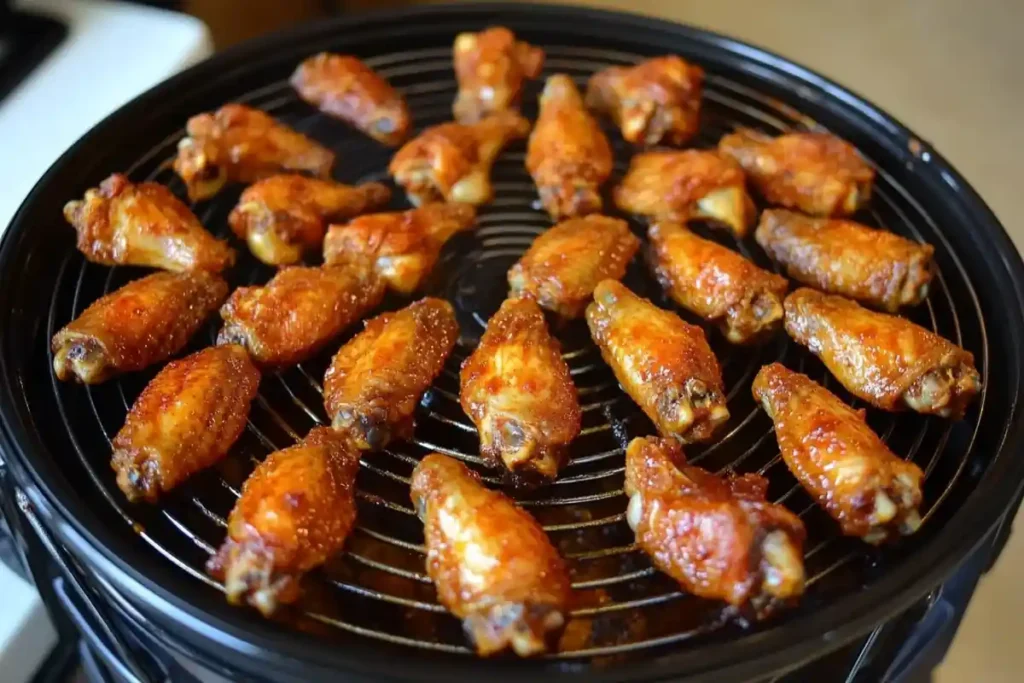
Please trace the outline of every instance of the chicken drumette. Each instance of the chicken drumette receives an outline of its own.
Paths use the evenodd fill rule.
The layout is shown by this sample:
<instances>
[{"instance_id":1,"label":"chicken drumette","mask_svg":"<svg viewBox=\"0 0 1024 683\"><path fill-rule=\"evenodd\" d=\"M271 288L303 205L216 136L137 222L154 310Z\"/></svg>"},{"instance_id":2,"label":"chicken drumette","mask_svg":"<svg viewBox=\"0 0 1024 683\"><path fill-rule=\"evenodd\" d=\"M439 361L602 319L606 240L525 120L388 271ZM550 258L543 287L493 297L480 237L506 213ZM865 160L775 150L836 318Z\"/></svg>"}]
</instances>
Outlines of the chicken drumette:
<instances>
[{"instance_id":1,"label":"chicken drumette","mask_svg":"<svg viewBox=\"0 0 1024 683\"><path fill-rule=\"evenodd\" d=\"M518 109L523 85L528 80L536 78L540 73L544 60L544 50L517 39L513 32L503 27L492 27L478 33L460 33L453 43L453 61L459 89L453 108L454 118L461 123L474 123L487 116L499 112Z\"/></svg>"}]
</instances>

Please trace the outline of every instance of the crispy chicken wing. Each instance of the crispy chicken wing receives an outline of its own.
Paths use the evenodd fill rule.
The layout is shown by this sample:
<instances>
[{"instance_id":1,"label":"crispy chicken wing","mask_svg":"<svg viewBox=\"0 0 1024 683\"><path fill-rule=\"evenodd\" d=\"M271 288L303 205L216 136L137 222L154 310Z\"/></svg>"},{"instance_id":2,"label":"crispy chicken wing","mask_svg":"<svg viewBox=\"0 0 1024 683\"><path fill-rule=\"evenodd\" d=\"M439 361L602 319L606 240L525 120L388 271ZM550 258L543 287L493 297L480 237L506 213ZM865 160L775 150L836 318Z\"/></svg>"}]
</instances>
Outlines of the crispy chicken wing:
<instances>
[{"instance_id":1,"label":"crispy chicken wing","mask_svg":"<svg viewBox=\"0 0 1024 683\"><path fill-rule=\"evenodd\" d=\"M260 375L243 348L235 344L207 348L166 365L143 390L128 413L125 423L113 440L112 466L117 474L117 484L131 502L143 500L152 503L193 474L214 464L224 456L243 431L248 417L250 403L257 391Z\"/></svg>"},{"instance_id":2,"label":"crispy chicken wing","mask_svg":"<svg viewBox=\"0 0 1024 683\"><path fill-rule=\"evenodd\" d=\"M263 262L272 265L290 265L300 261L304 252L320 249L328 224L333 221L346 220L365 212L380 208L390 200L390 191L384 184L373 182L354 186L292 174L281 174L259 181L246 189L227 220L236 235L247 242L252 253Z\"/></svg>"},{"instance_id":3,"label":"crispy chicken wing","mask_svg":"<svg viewBox=\"0 0 1024 683\"><path fill-rule=\"evenodd\" d=\"M570 77L562 73L549 77L540 98L539 118L529 139L526 166L538 189L541 204L554 220L600 212L602 208L600 188L610 175L613 167L612 151L608 141L596 120L586 110L582 96Z\"/></svg>"},{"instance_id":4,"label":"crispy chicken wing","mask_svg":"<svg viewBox=\"0 0 1024 683\"><path fill-rule=\"evenodd\" d=\"M502 493L485 488L468 468L450 457L435 453L424 457L414 470L410 494L424 526L427 572L435 584L439 601L463 621L464 630L480 655L488 656L510 648L520 657L543 653L565 624L571 595L570 578L565 564L539 524Z\"/></svg>"},{"instance_id":5,"label":"crispy chicken wing","mask_svg":"<svg viewBox=\"0 0 1024 683\"><path fill-rule=\"evenodd\" d=\"M683 225L663 220L651 226L648 233L651 246L649 254L653 271L658 281L676 303L706 320L718 323L725 337L732 343L741 344L759 341L781 327L783 316L783 301L788 284L785 278L761 269L735 251L696 235Z\"/></svg>"},{"instance_id":6,"label":"crispy chicken wing","mask_svg":"<svg viewBox=\"0 0 1024 683\"><path fill-rule=\"evenodd\" d=\"M768 202L797 209L808 214L824 216L845 216L853 213L869 201L875 172L852 145L831 134L806 132L785 134L774 138L750 129L742 128L720 140L718 148L724 154L733 158L746 172L754 185Z\"/></svg>"},{"instance_id":7,"label":"crispy chicken wing","mask_svg":"<svg viewBox=\"0 0 1024 683\"><path fill-rule=\"evenodd\" d=\"M678 581L688 592L706 598L722 600L736 606L749 605L762 612L774 602L795 599L804 592L803 542L806 534L801 520L783 506L766 501L767 479L755 474L724 478L687 463L679 444L669 439L646 437L632 439L626 451L625 492L630 498L626 514L628 524L635 531L637 544L650 556L656 567Z\"/></svg>"},{"instance_id":8,"label":"crispy chicken wing","mask_svg":"<svg viewBox=\"0 0 1024 683\"><path fill-rule=\"evenodd\" d=\"M797 480L840 525L844 534L859 537L874 545L894 536L913 533L921 525L917 508L921 501L923 473L916 465L896 457L866 423L864 410L853 410L837 397L805 375L791 371L777 362L761 368L753 383L752 394L773 420L782 457Z\"/></svg>"},{"instance_id":9,"label":"crispy chicken wing","mask_svg":"<svg viewBox=\"0 0 1024 683\"><path fill-rule=\"evenodd\" d=\"M261 111L241 104L227 104L213 113L203 113L190 118L186 127L187 136L179 143L174 169L184 182L192 201L207 199L217 194L227 182L250 183L283 172L305 172L321 178L328 178L334 161L334 153Z\"/></svg>"},{"instance_id":10,"label":"crispy chicken wing","mask_svg":"<svg viewBox=\"0 0 1024 683\"><path fill-rule=\"evenodd\" d=\"M316 427L299 443L268 455L248 478L228 520L227 539L207 564L207 572L224 583L227 599L232 605L247 602L268 617L281 605L295 602L301 594L301 578L342 548L356 518L355 480L359 465L359 451L343 436L326 427Z\"/></svg>"},{"instance_id":11,"label":"crispy chicken wing","mask_svg":"<svg viewBox=\"0 0 1024 683\"><path fill-rule=\"evenodd\" d=\"M541 306L567 318L576 318L582 315L598 283L606 279L618 280L623 277L631 260L640 245L640 240L633 235L625 221L598 215L590 215L585 217L563 221L538 236L524 255L508 272L511 296L532 298Z\"/></svg>"},{"instance_id":12,"label":"crispy chicken wing","mask_svg":"<svg viewBox=\"0 0 1024 683\"><path fill-rule=\"evenodd\" d=\"M621 385L651 420L662 435L674 437L684 443L706 441L729 417L720 368L701 328L687 323L671 312L660 309L616 281L605 280L594 290L594 301L586 308L586 316L591 335Z\"/></svg>"},{"instance_id":13,"label":"crispy chicken wing","mask_svg":"<svg viewBox=\"0 0 1024 683\"><path fill-rule=\"evenodd\" d=\"M151 267L174 271L205 270L220 272L234 263L235 253L226 243L216 239L205 229L189 208L164 186L150 182L135 184L122 174L113 174L97 188L87 190L83 199L68 202L63 209L64 217L77 231L77 248L90 261L106 265L127 265Z\"/></svg>"},{"instance_id":14,"label":"crispy chicken wing","mask_svg":"<svg viewBox=\"0 0 1024 683\"><path fill-rule=\"evenodd\" d=\"M384 145L396 146L405 140L411 127L411 119L404 99L387 81L356 57L326 53L320 53L305 60L298 66L291 79L291 84L302 98L325 113L348 123Z\"/></svg>"},{"instance_id":15,"label":"crispy chicken wing","mask_svg":"<svg viewBox=\"0 0 1024 683\"><path fill-rule=\"evenodd\" d=\"M870 311L847 299L801 287L785 299L785 328L789 335L821 359L831 372L850 392L876 407L892 411L909 408L918 412L959 419L980 389L980 376L975 368L973 355L949 341L901 317Z\"/></svg>"},{"instance_id":16,"label":"crispy chicken wing","mask_svg":"<svg viewBox=\"0 0 1024 683\"><path fill-rule=\"evenodd\" d=\"M762 213L755 235L756 240L772 259L782 264L791 278L824 291L842 295L894 313L902 306L918 304L926 298L934 270L933 261L934 248L930 245L918 243L884 230L879 230L848 220L809 217L786 210L767 210Z\"/></svg>"},{"instance_id":17,"label":"crispy chicken wing","mask_svg":"<svg viewBox=\"0 0 1024 683\"><path fill-rule=\"evenodd\" d=\"M448 302L433 298L424 298L397 312L382 314L366 322L365 329L338 350L325 375L323 392L326 409L335 429L348 433L361 449L378 450L394 440L408 438L412 432L414 411L421 397L440 372L457 339L459 331L453 309Z\"/></svg>"},{"instance_id":18,"label":"crispy chicken wing","mask_svg":"<svg viewBox=\"0 0 1024 683\"><path fill-rule=\"evenodd\" d=\"M129 283L123 287L102 297L89 306L80 316L60 330L52 339L53 365L56 376L64 382L73 379L88 384L100 383L118 374L140 370L167 359L181 350L210 314L222 303L228 292L228 284L217 275L201 271L180 273L159 272Z\"/></svg>"},{"instance_id":19,"label":"crispy chicken wing","mask_svg":"<svg viewBox=\"0 0 1024 683\"><path fill-rule=\"evenodd\" d=\"M459 89L453 108L454 118L461 123L474 123L491 114L512 110L518 111L522 88L525 82L538 77L542 68L545 56L543 50L517 39L513 32L504 27L492 27L478 33L461 33L457 35L453 45L453 62Z\"/></svg>"}]
</instances>

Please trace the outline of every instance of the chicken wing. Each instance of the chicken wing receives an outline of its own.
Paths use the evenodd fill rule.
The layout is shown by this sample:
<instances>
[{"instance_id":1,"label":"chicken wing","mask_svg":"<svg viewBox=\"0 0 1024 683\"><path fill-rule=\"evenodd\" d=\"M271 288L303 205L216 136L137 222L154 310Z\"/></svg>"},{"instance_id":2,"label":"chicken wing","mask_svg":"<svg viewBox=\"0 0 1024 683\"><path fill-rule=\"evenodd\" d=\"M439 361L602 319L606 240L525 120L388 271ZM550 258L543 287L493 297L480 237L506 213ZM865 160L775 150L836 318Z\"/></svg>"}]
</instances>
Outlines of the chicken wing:
<instances>
[{"instance_id":1,"label":"chicken wing","mask_svg":"<svg viewBox=\"0 0 1024 683\"><path fill-rule=\"evenodd\" d=\"M875 229L847 220L808 217L788 210L767 210L762 213L754 238L772 259L782 264L790 277L820 290L845 296L894 313L902 306L918 304L926 298L934 270L933 260L934 247L909 240L888 231Z\"/></svg>"},{"instance_id":2,"label":"chicken wing","mask_svg":"<svg viewBox=\"0 0 1024 683\"><path fill-rule=\"evenodd\" d=\"M251 402L257 391L260 375L243 348L234 344L207 348L166 365L145 388L134 403L123 426L113 440L112 466L116 473L117 484L130 501L156 502L160 495L169 491L193 474L214 464L224 457L245 428Z\"/></svg>"},{"instance_id":3,"label":"chicken wing","mask_svg":"<svg viewBox=\"0 0 1024 683\"><path fill-rule=\"evenodd\" d=\"M355 480L359 465L359 451L343 436L326 427L316 427L298 444L270 454L247 479L228 520L227 539L207 563L207 572L224 583L227 599L232 605L247 602L268 617L281 605L295 602L301 594L301 578L342 548L356 518Z\"/></svg>"},{"instance_id":4,"label":"chicken wing","mask_svg":"<svg viewBox=\"0 0 1024 683\"><path fill-rule=\"evenodd\" d=\"M524 82L539 77L545 57L543 50L523 41L518 41L513 32L504 27L492 27L478 33L459 33L453 43L453 62L459 89L453 108L454 118L461 123L474 123L485 117L495 113L518 109Z\"/></svg>"},{"instance_id":5,"label":"chicken wing","mask_svg":"<svg viewBox=\"0 0 1024 683\"><path fill-rule=\"evenodd\" d=\"M692 149L681 151L653 151L635 155L623 180L614 190L614 203L621 210L654 218L665 218L684 222L693 219L710 219L726 225L736 237L741 238L746 235L756 216L756 208L746 190L744 172L733 161L714 151Z\"/></svg>"},{"instance_id":6,"label":"chicken wing","mask_svg":"<svg viewBox=\"0 0 1024 683\"><path fill-rule=\"evenodd\" d=\"M191 200L196 201L211 198L228 182L250 183L283 172L305 172L321 178L328 178L334 161L334 153L261 111L241 104L227 104L213 113L203 113L190 118L186 127L187 136L179 143L174 169L184 182Z\"/></svg>"},{"instance_id":7,"label":"chicken wing","mask_svg":"<svg viewBox=\"0 0 1024 683\"><path fill-rule=\"evenodd\" d=\"M397 312L382 314L366 322L365 329L338 350L325 374L323 391L326 409L335 429L348 433L360 449L375 450L384 448L390 441L411 437L414 411L423 394L440 372L457 339L459 331L453 309L448 302L433 298L424 298Z\"/></svg>"},{"instance_id":8,"label":"chicken wing","mask_svg":"<svg viewBox=\"0 0 1024 683\"><path fill-rule=\"evenodd\" d=\"M949 341L901 317L870 311L847 299L802 288L790 294L784 302L786 331L796 341L818 356L836 378L854 395L881 409L899 411L909 408L918 412L960 419L980 388L980 376L975 368L973 355Z\"/></svg>"},{"instance_id":9,"label":"chicken wing","mask_svg":"<svg viewBox=\"0 0 1024 683\"><path fill-rule=\"evenodd\" d=\"M722 600L734 606L750 605L761 613L774 602L795 599L804 592L803 544L806 534L801 520L783 506L766 501L767 479L755 474L724 478L687 463L678 443L668 439L646 437L632 439L626 453L625 493L630 497L626 514L627 522L636 534L636 543L649 555L656 567L680 583L689 592L700 597Z\"/></svg>"},{"instance_id":10,"label":"chicken wing","mask_svg":"<svg viewBox=\"0 0 1024 683\"><path fill-rule=\"evenodd\" d=\"M757 131L742 128L734 133L723 137L719 143L719 150L736 161L746 172L754 185L769 203L790 207L812 215L829 216L845 216L853 213L869 201L875 172L853 146L837 137L826 133L789 133L773 138Z\"/></svg>"},{"instance_id":11,"label":"chicken wing","mask_svg":"<svg viewBox=\"0 0 1024 683\"><path fill-rule=\"evenodd\" d=\"M783 301L788 285L784 277L761 269L739 254L712 241L701 238L682 225L667 220L650 226L648 233L651 246L649 254L655 277L676 303L706 320L717 323L726 339L733 343L742 344L760 341L781 327L783 315Z\"/></svg>"},{"instance_id":12,"label":"chicken wing","mask_svg":"<svg viewBox=\"0 0 1024 683\"><path fill-rule=\"evenodd\" d=\"M320 53L305 60L298 66L291 79L291 83L302 99L329 115L346 122L382 144L396 146L405 140L411 127L411 119L404 99L387 81L356 57L326 53Z\"/></svg>"},{"instance_id":13,"label":"chicken wing","mask_svg":"<svg viewBox=\"0 0 1024 683\"><path fill-rule=\"evenodd\" d=\"M63 209L64 217L77 231L77 248L90 261L106 265L127 265L151 267L174 271L205 270L220 272L234 263L235 253L226 243L216 239L206 231L193 213L164 186L150 182L135 184L122 174L113 174L96 188L87 190L82 200L69 201Z\"/></svg>"},{"instance_id":14,"label":"chicken wing","mask_svg":"<svg viewBox=\"0 0 1024 683\"><path fill-rule=\"evenodd\" d=\"M373 182L354 186L292 174L281 174L262 180L247 188L242 194L238 204L229 215L228 221L234 233L241 239L246 240L251 251L258 259L270 265L290 265L300 261L304 252L320 249L329 222L349 219L367 211L380 208L390 200L390 191L384 184Z\"/></svg>"},{"instance_id":15,"label":"chicken wing","mask_svg":"<svg viewBox=\"0 0 1024 683\"><path fill-rule=\"evenodd\" d=\"M632 67L610 67L593 75L588 84L586 102L591 109L609 115L621 130L623 138L630 142L652 146L662 143L680 146L691 140L698 131L704 72L700 67L688 63L678 56L671 55L650 59Z\"/></svg>"},{"instance_id":16,"label":"chicken wing","mask_svg":"<svg viewBox=\"0 0 1024 683\"><path fill-rule=\"evenodd\" d=\"M494 195L489 175L494 162L506 145L513 140L524 138L529 131L530 122L513 112L503 112L485 118L474 124L447 123L428 128L397 151L390 163L389 170L397 183L405 188L410 201L415 205L438 201L461 202L477 205L488 203Z\"/></svg>"},{"instance_id":17,"label":"chicken wing","mask_svg":"<svg viewBox=\"0 0 1024 683\"><path fill-rule=\"evenodd\" d=\"M569 75L560 74L549 77L540 98L540 111L536 125L529 139L526 161L526 167L538 189L541 204L554 220L600 212L602 208L600 188L612 172L613 160L611 147L599 125L587 111L581 94Z\"/></svg>"},{"instance_id":18,"label":"chicken wing","mask_svg":"<svg viewBox=\"0 0 1024 683\"><path fill-rule=\"evenodd\" d=\"M729 418L720 368L701 328L687 323L674 314L659 308L638 296L616 281L607 280L600 283L594 291L594 301L586 308L586 316L591 335L621 385L651 420L662 435L674 437L684 443L706 441Z\"/></svg>"},{"instance_id":19,"label":"chicken wing","mask_svg":"<svg viewBox=\"0 0 1024 683\"><path fill-rule=\"evenodd\" d=\"M556 639L566 620L571 594L570 576L564 562L535 519L502 493L485 488L468 468L450 457L435 453L424 457L414 470L411 483L411 497L424 526L427 571L435 585L439 601L463 621L464 630L480 655L488 656L510 648L520 657L544 653L550 641Z\"/></svg>"},{"instance_id":20,"label":"chicken wing","mask_svg":"<svg viewBox=\"0 0 1024 683\"><path fill-rule=\"evenodd\" d=\"M362 216L344 225L331 225L324 243L324 261L329 264L364 259L371 261L375 272L393 291L407 295L418 289L434 267L446 242L457 233L474 229L476 212L472 205L461 203L431 203L409 211L374 214Z\"/></svg>"},{"instance_id":21,"label":"chicken wing","mask_svg":"<svg viewBox=\"0 0 1024 683\"><path fill-rule=\"evenodd\" d=\"M228 292L228 284L217 275L201 271L180 273L156 273L132 282L94 302L80 316L60 330L52 339L53 365L56 376L64 382L73 379L88 384L101 383L118 374L140 370L167 359L181 350L210 314L222 303Z\"/></svg>"},{"instance_id":22,"label":"chicken wing","mask_svg":"<svg viewBox=\"0 0 1024 683\"><path fill-rule=\"evenodd\" d=\"M585 217L563 221L537 237L523 256L508 272L511 297L531 297L541 306L567 318L577 318L582 315L598 283L607 279L619 280L623 277L630 262L640 245L640 240L633 235L625 221L598 215L590 215Z\"/></svg>"},{"instance_id":23,"label":"chicken wing","mask_svg":"<svg viewBox=\"0 0 1024 683\"><path fill-rule=\"evenodd\" d=\"M318 267L294 266L283 268L265 285L256 287L241 287L235 290L221 309L221 315L225 323L218 336L218 344L237 344L245 347L255 363L263 367L280 368L307 360L381 302L384 294L384 283L366 267L345 264Z\"/></svg>"},{"instance_id":24,"label":"chicken wing","mask_svg":"<svg viewBox=\"0 0 1024 683\"><path fill-rule=\"evenodd\" d=\"M864 411L851 409L837 397L805 375L791 371L777 362L761 368L753 384L752 393L775 423L775 430L782 457L797 480L840 525L844 534L861 538L868 543L877 544L894 536L913 533L921 524L917 509L922 499L921 485L924 474L916 465L896 457L866 423Z\"/></svg>"}]
</instances>

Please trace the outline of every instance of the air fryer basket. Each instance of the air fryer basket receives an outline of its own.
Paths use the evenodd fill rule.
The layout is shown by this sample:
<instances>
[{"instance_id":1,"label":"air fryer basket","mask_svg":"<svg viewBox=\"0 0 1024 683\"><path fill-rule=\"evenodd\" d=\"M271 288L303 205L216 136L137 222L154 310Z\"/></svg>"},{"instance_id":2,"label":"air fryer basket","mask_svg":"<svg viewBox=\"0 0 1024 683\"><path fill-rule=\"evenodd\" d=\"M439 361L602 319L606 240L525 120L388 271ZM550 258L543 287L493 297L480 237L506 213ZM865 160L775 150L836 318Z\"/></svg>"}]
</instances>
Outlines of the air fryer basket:
<instances>
[{"instance_id":1,"label":"air fryer basket","mask_svg":"<svg viewBox=\"0 0 1024 683\"><path fill-rule=\"evenodd\" d=\"M751 46L703 31L625 14L537 5L485 5L417 8L321 23L251 43L211 59L139 97L97 126L52 167L19 211L0 248L0 385L4 451L31 504L72 553L145 618L202 659L230 662L253 675L301 680L338 672L380 680L482 675L501 681L553 672L595 680L644 680L708 676L717 681L771 674L833 649L909 605L941 581L1000 518L1021 483L1019 389L1024 328L1021 261L1006 234L973 190L928 145L872 105L818 75ZM619 388L579 322L556 328L584 406L584 429L558 482L521 499L569 559L579 600L566 639L574 649L533 661L482 661L471 656L456 621L437 604L423 568L422 536L408 499L408 475L420 456L436 449L480 468L475 431L458 406L458 369L506 293L505 271L551 222L535 204L535 190L523 167L524 145L510 147L493 169L497 199L482 209L476 234L460 236L448 246L426 290L455 304L463 334L444 372L422 402L415 439L364 457L359 480L360 519L345 552L312 578L300 607L273 623L225 604L219 585L205 576L202 565L224 536L224 520L253 464L325 420L320 394L322 375L333 349L311 362L264 378L246 432L224 463L195 477L157 506L129 505L117 489L108 463L109 443L134 398L156 370L90 388L57 383L50 370L49 337L95 298L140 275L134 270L88 264L77 251L60 207L114 170L138 180L157 180L184 194L169 165L188 116L237 100L263 109L337 151L336 178L346 182L385 180L389 151L299 101L286 81L298 61L322 49L359 55L405 93L418 128L448 120L455 89L449 50L456 32L503 24L547 51L545 75L566 71L581 83L598 68L671 52L700 63L708 74L699 147L709 147L738 124L774 132L795 128L826 128L852 141L878 169L877 194L859 219L935 245L939 272L928 301L908 315L974 352L986 388L962 422L870 410L870 421L896 453L916 461L927 473L922 531L893 547L877 550L840 536L834 523L809 500L780 461L770 422L751 401L749 385L759 366L778 360L843 392L817 361L782 335L758 350L732 347L713 331L708 334L724 369L732 418L715 444L687 449L691 461L713 470L760 471L771 480L771 495L801 515L807 525L808 591L800 606L761 624L740 627L719 605L685 595L636 551L623 516L623 449L628 439L653 429ZM227 237L226 217L238 196L237 186L193 207L208 229ZM241 259L230 275L234 285L265 282L272 274L236 242ZM664 307L673 307L639 264L625 282ZM771 268L758 246L702 227L702 231ZM608 129L617 153L616 178L625 170L630 151L615 131ZM526 88L525 114L535 119L539 80ZM217 327L213 321L192 346L212 344ZM408 302L394 297L384 307L396 308ZM399 191L392 207L407 206Z\"/></svg>"}]
</instances>

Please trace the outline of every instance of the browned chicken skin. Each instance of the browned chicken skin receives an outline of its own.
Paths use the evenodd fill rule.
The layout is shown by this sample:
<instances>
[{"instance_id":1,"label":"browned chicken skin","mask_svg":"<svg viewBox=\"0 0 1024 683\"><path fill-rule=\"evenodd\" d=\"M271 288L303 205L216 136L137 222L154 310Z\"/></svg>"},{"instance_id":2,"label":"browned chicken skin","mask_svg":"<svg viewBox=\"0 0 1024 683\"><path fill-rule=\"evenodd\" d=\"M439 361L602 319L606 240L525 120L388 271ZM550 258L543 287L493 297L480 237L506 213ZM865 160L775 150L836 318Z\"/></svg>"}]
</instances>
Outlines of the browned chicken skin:
<instances>
[{"instance_id":1,"label":"browned chicken skin","mask_svg":"<svg viewBox=\"0 0 1024 683\"><path fill-rule=\"evenodd\" d=\"M453 108L454 118L461 123L474 123L491 114L510 110L518 111L523 83L539 76L544 60L544 50L517 39L513 32L503 27L492 27L478 33L461 33L457 35L453 45L453 61L459 89Z\"/></svg>"},{"instance_id":2,"label":"browned chicken skin","mask_svg":"<svg viewBox=\"0 0 1024 683\"><path fill-rule=\"evenodd\" d=\"M980 376L974 366L973 355L949 341L901 317L870 311L847 299L803 288L790 293L785 302L785 329L790 336L821 359L835 377L853 394L878 408L893 411L909 408L918 412L959 419L980 389Z\"/></svg>"},{"instance_id":3,"label":"browned chicken skin","mask_svg":"<svg viewBox=\"0 0 1024 683\"><path fill-rule=\"evenodd\" d=\"M130 501L156 502L160 495L169 491L195 473L214 464L224 457L245 428L251 402L257 391L260 375L243 348L235 344L207 348L166 365L145 388L134 403L123 426L113 440L112 466L117 474L117 484Z\"/></svg>"},{"instance_id":4,"label":"browned chicken skin","mask_svg":"<svg viewBox=\"0 0 1024 683\"><path fill-rule=\"evenodd\" d=\"M649 254L655 277L676 303L706 320L718 323L726 339L733 343L742 344L760 341L781 327L783 316L783 301L788 284L785 278L761 269L739 254L712 241L701 238L679 223L663 221L650 226L648 233L651 246Z\"/></svg>"},{"instance_id":5,"label":"browned chicken skin","mask_svg":"<svg viewBox=\"0 0 1024 683\"><path fill-rule=\"evenodd\" d=\"M538 189L541 204L554 220L600 212L602 208L600 188L610 175L613 167L612 150L597 121L587 112L582 96L570 77L562 73L549 77L540 98L539 118L529 139L526 166Z\"/></svg>"},{"instance_id":6,"label":"browned chicken skin","mask_svg":"<svg viewBox=\"0 0 1024 683\"><path fill-rule=\"evenodd\" d=\"M502 493L485 488L474 473L454 459L436 453L424 457L414 471L411 484L411 497L424 526L427 572L435 584L439 601L463 621L464 629L481 656L488 656L510 648L520 657L543 653L565 624L571 593L570 578L565 564L538 523Z\"/></svg>"},{"instance_id":7,"label":"browned chicken skin","mask_svg":"<svg viewBox=\"0 0 1024 683\"><path fill-rule=\"evenodd\" d=\"M77 247L89 261L106 265L126 265L152 267L175 271L205 270L220 272L234 263L235 253L226 243L216 239L205 229L189 208L164 186L151 182L135 184L122 174L113 174L97 188L86 191L83 200L68 201L63 210L65 218L77 230Z\"/></svg>"},{"instance_id":8,"label":"browned chicken skin","mask_svg":"<svg viewBox=\"0 0 1024 683\"><path fill-rule=\"evenodd\" d=\"M651 420L662 435L674 437L684 443L706 441L729 417L720 368L701 328L687 323L674 314L659 308L638 296L617 281L605 280L594 290L594 301L586 308L586 316L591 335L621 385Z\"/></svg>"},{"instance_id":9,"label":"browned chicken skin","mask_svg":"<svg viewBox=\"0 0 1024 683\"><path fill-rule=\"evenodd\" d=\"M869 543L876 544L895 536L913 533L921 524L917 509L922 499L921 485L924 474L916 465L896 457L866 423L864 410L853 410L830 392L807 377L775 363L761 368L753 383L752 394L773 420L782 457L793 474L817 501L841 526L844 534L861 538Z\"/></svg>"},{"instance_id":10,"label":"browned chicken skin","mask_svg":"<svg viewBox=\"0 0 1024 683\"><path fill-rule=\"evenodd\" d=\"M691 140L698 131L704 72L700 67L688 63L678 56L671 55L650 59L632 67L610 67L593 75L589 81L586 100L591 109L609 115L621 129L623 138L632 143L652 145L663 143L680 146Z\"/></svg>"},{"instance_id":11,"label":"browned chicken skin","mask_svg":"<svg viewBox=\"0 0 1024 683\"><path fill-rule=\"evenodd\" d=\"M258 259L270 265L288 265L300 262L304 252L318 250L321 245L329 222L349 219L367 211L378 209L390 200L390 191L384 184L372 182L354 186L292 174L281 174L259 181L246 189L228 219L231 229L241 239L246 240L251 251Z\"/></svg>"},{"instance_id":12,"label":"browned chicken skin","mask_svg":"<svg viewBox=\"0 0 1024 683\"><path fill-rule=\"evenodd\" d=\"M342 548L356 519L355 480L359 465L359 451L341 435L326 427L314 427L300 443L269 454L248 478L228 520L227 539L207 564L207 572L224 583L227 600L235 605L247 602L268 617L281 605L295 602L301 594L301 578Z\"/></svg>"},{"instance_id":13,"label":"browned chicken skin","mask_svg":"<svg viewBox=\"0 0 1024 683\"><path fill-rule=\"evenodd\" d=\"M934 248L930 245L914 242L888 231L875 229L847 220L808 217L788 210L767 210L762 213L755 235L756 240L771 258L784 266L789 277L820 290L849 297L893 313L903 306L918 304L926 298L934 270L933 261Z\"/></svg>"},{"instance_id":14,"label":"browned chicken skin","mask_svg":"<svg viewBox=\"0 0 1024 683\"><path fill-rule=\"evenodd\" d=\"M203 271L180 273L159 272L134 281L94 302L77 318L54 335L51 346L54 371L59 380L67 381L73 379L88 384L100 383L118 374L140 370L167 359L182 349L211 313L222 303L228 292L228 285L220 276Z\"/></svg>"},{"instance_id":15,"label":"browned chicken skin","mask_svg":"<svg viewBox=\"0 0 1024 683\"><path fill-rule=\"evenodd\" d=\"M687 465L679 444L666 438L634 438L627 447L625 491L630 498L626 514L627 521L636 534L636 543L650 556L655 566L680 583L690 593L705 598L722 600L736 606L750 604L758 611L769 608L771 602L797 599L804 592L803 542L806 534L801 520L783 506L766 501L767 479L755 474L724 478L698 467Z\"/></svg>"},{"instance_id":16,"label":"browned chicken skin","mask_svg":"<svg viewBox=\"0 0 1024 683\"><path fill-rule=\"evenodd\" d=\"M320 53L305 60L298 66L291 79L291 84L303 99L327 114L350 124L367 135L386 145L396 146L405 140L411 127L411 119L404 99L388 82L355 56Z\"/></svg>"}]
</instances>

